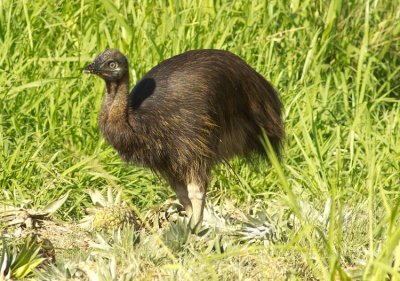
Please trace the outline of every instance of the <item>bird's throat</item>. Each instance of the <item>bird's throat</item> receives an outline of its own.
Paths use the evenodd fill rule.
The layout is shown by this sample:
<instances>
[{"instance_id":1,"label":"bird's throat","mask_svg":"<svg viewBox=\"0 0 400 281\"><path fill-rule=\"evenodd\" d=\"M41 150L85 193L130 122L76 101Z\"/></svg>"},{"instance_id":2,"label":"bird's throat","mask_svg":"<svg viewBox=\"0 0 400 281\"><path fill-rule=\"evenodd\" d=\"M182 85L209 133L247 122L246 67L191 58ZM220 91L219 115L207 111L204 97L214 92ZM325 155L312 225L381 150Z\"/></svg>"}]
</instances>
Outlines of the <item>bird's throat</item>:
<instances>
[{"instance_id":1,"label":"bird's throat","mask_svg":"<svg viewBox=\"0 0 400 281\"><path fill-rule=\"evenodd\" d=\"M116 81L106 81L106 92L109 97L114 100L116 98L122 97L127 98L127 96L129 92L129 77L130 76L126 75L120 80Z\"/></svg>"},{"instance_id":2,"label":"bird's throat","mask_svg":"<svg viewBox=\"0 0 400 281\"><path fill-rule=\"evenodd\" d=\"M107 123L112 122L121 122L121 121L125 122L127 117L128 108L129 80L129 76L127 75L118 81L106 81L106 96L104 101L102 110L107 117Z\"/></svg>"},{"instance_id":3,"label":"bird's throat","mask_svg":"<svg viewBox=\"0 0 400 281\"><path fill-rule=\"evenodd\" d=\"M129 144L132 138L132 128L128 120L128 106L129 84L129 77L117 82L112 82L106 81L106 89L107 93L103 102L99 120L100 129L103 135L110 144L124 157L126 150L130 148Z\"/></svg>"}]
</instances>

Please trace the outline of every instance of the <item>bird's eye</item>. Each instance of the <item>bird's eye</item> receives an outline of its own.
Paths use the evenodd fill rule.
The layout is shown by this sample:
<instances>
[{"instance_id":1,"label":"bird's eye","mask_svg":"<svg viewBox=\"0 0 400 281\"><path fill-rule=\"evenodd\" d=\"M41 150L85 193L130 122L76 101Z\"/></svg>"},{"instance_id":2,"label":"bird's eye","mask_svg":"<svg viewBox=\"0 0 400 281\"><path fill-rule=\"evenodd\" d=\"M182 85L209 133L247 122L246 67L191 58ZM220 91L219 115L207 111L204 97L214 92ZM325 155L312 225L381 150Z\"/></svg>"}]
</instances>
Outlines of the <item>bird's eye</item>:
<instances>
[{"instance_id":1,"label":"bird's eye","mask_svg":"<svg viewBox=\"0 0 400 281\"><path fill-rule=\"evenodd\" d=\"M108 65L111 69L115 69L117 67L117 63L113 61L111 61Z\"/></svg>"}]
</instances>

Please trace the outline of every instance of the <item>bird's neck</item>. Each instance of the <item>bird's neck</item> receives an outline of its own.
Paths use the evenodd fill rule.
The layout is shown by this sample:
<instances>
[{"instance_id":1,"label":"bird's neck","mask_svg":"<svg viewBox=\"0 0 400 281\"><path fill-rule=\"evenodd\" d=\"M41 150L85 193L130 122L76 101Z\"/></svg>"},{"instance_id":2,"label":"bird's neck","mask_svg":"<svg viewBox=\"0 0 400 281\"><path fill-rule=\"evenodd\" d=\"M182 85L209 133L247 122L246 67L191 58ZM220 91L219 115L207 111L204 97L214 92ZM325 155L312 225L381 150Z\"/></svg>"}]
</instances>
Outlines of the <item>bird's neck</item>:
<instances>
[{"instance_id":1,"label":"bird's neck","mask_svg":"<svg viewBox=\"0 0 400 281\"><path fill-rule=\"evenodd\" d=\"M106 96L104 101L102 110L107 116L107 123L112 122L112 123L117 122L124 122L127 120L128 108L129 81L129 75L125 75L120 81L106 81Z\"/></svg>"},{"instance_id":2,"label":"bird's neck","mask_svg":"<svg viewBox=\"0 0 400 281\"><path fill-rule=\"evenodd\" d=\"M133 128L129 122L128 98L129 92L129 77L127 74L126 77L117 82L106 82L106 90L107 92L103 102L99 120L100 129L103 135L110 144L120 153L122 157L128 157L133 132Z\"/></svg>"}]
</instances>

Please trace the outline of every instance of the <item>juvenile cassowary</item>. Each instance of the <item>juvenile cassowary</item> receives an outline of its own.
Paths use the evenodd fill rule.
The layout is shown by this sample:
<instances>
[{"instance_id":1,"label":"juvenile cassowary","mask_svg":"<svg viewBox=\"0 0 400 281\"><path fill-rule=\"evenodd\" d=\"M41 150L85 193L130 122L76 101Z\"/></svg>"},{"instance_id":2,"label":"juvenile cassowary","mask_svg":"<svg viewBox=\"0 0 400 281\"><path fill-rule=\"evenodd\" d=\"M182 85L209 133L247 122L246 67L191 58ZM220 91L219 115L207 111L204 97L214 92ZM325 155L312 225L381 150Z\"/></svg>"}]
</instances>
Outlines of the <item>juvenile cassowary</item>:
<instances>
[{"instance_id":1,"label":"juvenile cassowary","mask_svg":"<svg viewBox=\"0 0 400 281\"><path fill-rule=\"evenodd\" d=\"M84 72L95 74L106 82L106 94L103 102L99 119L100 130L105 138L118 152L125 161L149 167L167 180L172 187L190 219L193 229L201 224L207 189L210 179L212 165L236 155L244 156L255 153L265 154L262 137L264 131L276 154L280 156L280 148L284 135L284 128L281 116L281 102L278 94L270 83L239 57L229 52L220 50L192 50L165 60L150 70L130 92L128 59L117 49L107 49L85 68Z\"/></svg>"}]
</instances>

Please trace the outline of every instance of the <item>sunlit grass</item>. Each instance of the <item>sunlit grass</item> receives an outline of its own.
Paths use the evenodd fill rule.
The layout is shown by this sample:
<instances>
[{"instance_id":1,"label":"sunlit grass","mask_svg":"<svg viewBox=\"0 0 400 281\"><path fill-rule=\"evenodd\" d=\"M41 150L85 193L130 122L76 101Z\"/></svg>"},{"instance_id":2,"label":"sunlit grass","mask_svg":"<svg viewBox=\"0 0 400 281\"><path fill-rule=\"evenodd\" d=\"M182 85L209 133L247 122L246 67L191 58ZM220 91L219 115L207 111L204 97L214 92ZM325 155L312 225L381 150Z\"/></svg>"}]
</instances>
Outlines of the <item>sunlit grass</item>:
<instances>
[{"instance_id":1,"label":"sunlit grass","mask_svg":"<svg viewBox=\"0 0 400 281\"><path fill-rule=\"evenodd\" d=\"M57 215L59 219L68 221L81 219L90 201L87 191L91 189L107 190L108 186L124 190L124 196L143 213L173 195L166 183L144 168L125 165L100 136L97 125L97 118L104 91L102 81L81 74L82 67L105 48L117 47L129 57L133 83L154 65L166 58L190 49L211 48L230 50L243 58L275 85L280 92L285 106L285 124L287 133L282 162L255 159L252 163L236 158L215 168L209 192L209 199L221 205L233 200L239 209L250 210L256 203L280 217L288 216L294 225L287 229L287 239L268 246L235 245L230 252L222 254L207 252L193 256L193 252L182 254L175 269L179 278L196 280L196 271L191 272L189 267L196 266L205 270L201 277L219 279L226 270L231 278L242 278L233 265L250 274L250 267L258 266L263 277L268 278L267 259L294 278L333 279L337 278L384 279L390 274L394 280L400 280L400 224L400 17L398 1L210 1L91 1L18 1L6 0L0 2L0 203L37 208L71 191L69 198ZM151 260L152 270L159 279L170 270L163 267L158 271L156 261ZM243 251L248 251L251 262L240 260ZM177 261L168 260L169 267Z\"/></svg>"}]
</instances>

